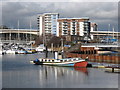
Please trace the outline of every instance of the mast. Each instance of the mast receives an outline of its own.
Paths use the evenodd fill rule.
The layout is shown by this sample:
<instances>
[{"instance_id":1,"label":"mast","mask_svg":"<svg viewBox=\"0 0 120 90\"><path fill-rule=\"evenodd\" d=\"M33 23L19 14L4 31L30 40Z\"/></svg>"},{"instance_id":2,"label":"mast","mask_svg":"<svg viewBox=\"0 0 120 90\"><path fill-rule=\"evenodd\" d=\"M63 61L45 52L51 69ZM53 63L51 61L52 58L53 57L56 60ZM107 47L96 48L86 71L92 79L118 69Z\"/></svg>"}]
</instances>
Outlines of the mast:
<instances>
[{"instance_id":1,"label":"mast","mask_svg":"<svg viewBox=\"0 0 120 90\"><path fill-rule=\"evenodd\" d=\"M32 49L31 37L31 26L32 28L31 23L31 19L30 22L30 37L31 49Z\"/></svg>"},{"instance_id":2,"label":"mast","mask_svg":"<svg viewBox=\"0 0 120 90\"><path fill-rule=\"evenodd\" d=\"M10 40L10 45L11 43L11 30L10 32L9 38Z\"/></svg>"},{"instance_id":3,"label":"mast","mask_svg":"<svg viewBox=\"0 0 120 90\"><path fill-rule=\"evenodd\" d=\"M52 54L54 52L53 47L53 43L51 43L51 48Z\"/></svg>"},{"instance_id":4,"label":"mast","mask_svg":"<svg viewBox=\"0 0 120 90\"><path fill-rule=\"evenodd\" d=\"M110 24L108 24L108 39L107 37L108 41L109 43L109 36Z\"/></svg>"},{"instance_id":5,"label":"mast","mask_svg":"<svg viewBox=\"0 0 120 90\"><path fill-rule=\"evenodd\" d=\"M44 30L43 35L43 43L45 47L45 58L49 57L48 56L48 52L47 43L45 32Z\"/></svg>"},{"instance_id":6,"label":"mast","mask_svg":"<svg viewBox=\"0 0 120 90\"><path fill-rule=\"evenodd\" d=\"M19 19L18 22L18 43L20 41L19 34Z\"/></svg>"}]
</instances>

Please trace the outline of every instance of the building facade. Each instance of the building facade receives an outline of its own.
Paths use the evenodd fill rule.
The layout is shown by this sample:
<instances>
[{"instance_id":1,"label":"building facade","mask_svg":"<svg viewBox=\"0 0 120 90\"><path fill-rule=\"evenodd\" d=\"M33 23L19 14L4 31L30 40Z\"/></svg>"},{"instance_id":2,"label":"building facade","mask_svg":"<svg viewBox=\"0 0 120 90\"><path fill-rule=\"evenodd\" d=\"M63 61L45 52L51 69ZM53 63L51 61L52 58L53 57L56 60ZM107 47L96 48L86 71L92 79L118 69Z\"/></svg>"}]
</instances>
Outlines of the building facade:
<instances>
[{"instance_id":1,"label":"building facade","mask_svg":"<svg viewBox=\"0 0 120 90\"><path fill-rule=\"evenodd\" d=\"M85 36L89 36L90 32L90 25L89 18L60 18L56 21L58 22L57 25L57 36L63 36L70 35Z\"/></svg>"},{"instance_id":2,"label":"building facade","mask_svg":"<svg viewBox=\"0 0 120 90\"><path fill-rule=\"evenodd\" d=\"M91 24L88 17L78 18L59 18L59 14L57 13L45 13L38 16L38 28L40 37L42 35L50 36L48 35L54 35L60 37L68 37L72 36L72 38L76 37L77 35L77 38L81 37L81 39L84 38L87 40L90 35L91 28Z\"/></svg>"},{"instance_id":3,"label":"building facade","mask_svg":"<svg viewBox=\"0 0 120 90\"><path fill-rule=\"evenodd\" d=\"M56 36L57 34L57 19L59 18L59 14L57 13L45 13L43 14L38 16L38 25L39 35L44 35L51 34Z\"/></svg>"}]
</instances>

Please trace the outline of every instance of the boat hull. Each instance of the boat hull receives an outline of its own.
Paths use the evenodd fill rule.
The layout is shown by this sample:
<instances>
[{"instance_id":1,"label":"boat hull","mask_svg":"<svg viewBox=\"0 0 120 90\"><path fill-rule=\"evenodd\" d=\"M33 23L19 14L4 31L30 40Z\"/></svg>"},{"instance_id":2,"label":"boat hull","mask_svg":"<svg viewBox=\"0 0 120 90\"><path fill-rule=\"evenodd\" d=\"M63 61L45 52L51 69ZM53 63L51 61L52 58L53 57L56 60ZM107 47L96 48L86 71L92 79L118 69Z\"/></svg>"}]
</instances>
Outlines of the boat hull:
<instances>
[{"instance_id":1,"label":"boat hull","mask_svg":"<svg viewBox=\"0 0 120 90\"><path fill-rule=\"evenodd\" d=\"M53 62L44 62L36 61L32 61L30 62L36 65L47 65L58 66L62 66L75 67L87 67L88 62L86 61L75 62L71 62L63 63L59 62L53 63L55 62L51 63Z\"/></svg>"},{"instance_id":2,"label":"boat hull","mask_svg":"<svg viewBox=\"0 0 120 90\"><path fill-rule=\"evenodd\" d=\"M27 51L19 51L16 53L21 54L27 54Z\"/></svg>"}]
</instances>

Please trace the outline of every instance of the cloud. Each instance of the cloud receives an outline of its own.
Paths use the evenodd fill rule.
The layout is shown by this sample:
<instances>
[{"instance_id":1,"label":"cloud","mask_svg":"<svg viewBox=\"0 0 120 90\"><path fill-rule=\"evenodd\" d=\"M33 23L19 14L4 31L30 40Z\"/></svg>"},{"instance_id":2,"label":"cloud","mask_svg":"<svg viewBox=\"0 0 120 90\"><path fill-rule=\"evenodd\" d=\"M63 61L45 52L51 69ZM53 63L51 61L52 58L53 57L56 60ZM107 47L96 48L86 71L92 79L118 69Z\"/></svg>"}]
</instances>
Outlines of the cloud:
<instances>
[{"instance_id":1,"label":"cloud","mask_svg":"<svg viewBox=\"0 0 120 90\"><path fill-rule=\"evenodd\" d=\"M0 26L2 23L2 12L0 14ZM0 1L0 11L2 11L2 4Z\"/></svg>"},{"instance_id":2,"label":"cloud","mask_svg":"<svg viewBox=\"0 0 120 90\"><path fill-rule=\"evenodd\" d=\"M8 2L119 2L119 0L3 0L1 1Z\"/></svg>"},{"instance_id":3,"label":"cloud","mask_svg":"<svg viewBox=\"0 0 120 90\"><path fill-rule=\"evenodd\" d=\"M108 24L114 25L116 28L117 31L117 26L118 8L118 3L116 2L73 2L54 2L3 2L2 8L3 7L2 13L3 17L3 24L10 26L10 24L15 28L17 28L17 22L19 19L21 28L29 28L29 23L31 19L33 28L37 29L37 15L40 14L49 12L58 13L60 14L60 17L79 17L89 17L92 22L95 22L99 24L99 29L107 29Z\"/></svg>"}]
</instances>

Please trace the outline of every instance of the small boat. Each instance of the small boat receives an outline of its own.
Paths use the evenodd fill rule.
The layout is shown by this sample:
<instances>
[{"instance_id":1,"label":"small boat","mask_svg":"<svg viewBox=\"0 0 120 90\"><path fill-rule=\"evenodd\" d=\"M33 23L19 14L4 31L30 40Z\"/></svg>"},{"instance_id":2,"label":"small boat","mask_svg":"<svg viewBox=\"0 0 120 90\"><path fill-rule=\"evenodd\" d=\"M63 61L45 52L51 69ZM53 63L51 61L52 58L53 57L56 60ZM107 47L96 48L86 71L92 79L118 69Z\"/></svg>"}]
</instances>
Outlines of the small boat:
<instances>
[{"instance_id":1,"label":"small boat","mask_svg":"<svg viewBox=\"0 0 120 90\"><path fill-rule=\"evenodd\" d=\"M43 52L45 49L44 45L39 45L41 46L36 47L36 51L39 52Z\"/></svg>"},{"instance_id":2,"label":"small boat","mask_svg":"<svg viewBox=\"0 0 120 90\"><path fill-rule=\"evenodd\" d=\"M105 72L118 73L120 73L120 68L105 68Z\"/></svg>"},{"instance_id":3,"label":"small boat","mask_svg":"<svg viewBox=\"0 0 120 90\"><path fill-rule=\"evenodd\" d=\"M32 63L36 65L49 65L62 66L68 66L81 67L87 67L88 62L81 58L71 58L57 59L52 59L44 58L40 58L38 59L29 61Z\"/></svg>"},{"instance_id":4,"label":"small boat","mask_svg":"<svg viewBox=\"0 0 120 90\"><path fill-rule=\"evenodd\" d=\"M32 54L32 53L36 53L36 50L34 49L29 49L28 48L27 53Z\"/></svg>"},{"instance_id":5,"label":"small boat","mask_svg":"<svg viewBox=\"0 0 120 90\"><path fill-rule=\"evenodd\" d=\"M15 50L13 50L9 49L11 50L6 50L6 54L15 54L16 53Z\"/></svg>"},{"instance_id":6,"label":"small boat","mask_svg":"<svg viewBox=\"0 0 120 90\"><path fill-rule=\"evenodd\" d=\"M20 54L27 54L27 51L23 50L18 50L17 53Z\"/></svg>"},{"instance_id":7,"label":"small boat","mask_svg":"<svg viewBox=\"0 0 120 90\"><path fill-rule=\"evenodd\" d=\"M4 54L2 50L0 50L0 55L3 55Z\"/></svg>"},{"instance_id":8,"label":"small boat","mask_svg":"<svg viewBox=\"0 0 120 90\"><path fill-rule=\"evenodd\" d=\"M118 73L120 73L120 68L119 64L117 65L113 65L105 67L105 72Z\"/></svg>"}]
</instances>

